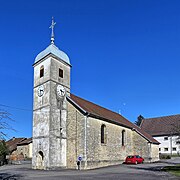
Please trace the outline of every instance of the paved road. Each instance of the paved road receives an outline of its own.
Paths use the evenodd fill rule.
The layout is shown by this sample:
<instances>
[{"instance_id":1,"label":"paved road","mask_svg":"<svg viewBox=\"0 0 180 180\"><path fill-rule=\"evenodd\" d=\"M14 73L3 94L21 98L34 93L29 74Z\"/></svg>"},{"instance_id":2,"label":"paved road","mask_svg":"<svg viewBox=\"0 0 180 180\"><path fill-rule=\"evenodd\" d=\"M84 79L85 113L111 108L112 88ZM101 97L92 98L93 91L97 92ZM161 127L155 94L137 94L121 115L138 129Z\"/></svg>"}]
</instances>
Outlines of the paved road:
<instances>
[{"instance_id":1,"label":"paved road","mask_svg":"<svg viewBox=\"0 0 180 180\"><path fill-rule=\"evenodd\" d=\"M31 169L31 165L29 164L17 165L9 165L0 167L0 179L7 180L22 180L20 179L27 180L97 180L129 180L133 179L134 180L151 180L155 179L162 180L176 180L180 179L174 176L173 176L166 172L160 171L162 167L169 165L174 165L168 162L164 162L160 163L145 164L131 165L127 165L123 164L115 166L108 167L92 170L85 170L83 171L62 169L62 170L55 171L33 170Z\"/></svg>"}]
</instances>

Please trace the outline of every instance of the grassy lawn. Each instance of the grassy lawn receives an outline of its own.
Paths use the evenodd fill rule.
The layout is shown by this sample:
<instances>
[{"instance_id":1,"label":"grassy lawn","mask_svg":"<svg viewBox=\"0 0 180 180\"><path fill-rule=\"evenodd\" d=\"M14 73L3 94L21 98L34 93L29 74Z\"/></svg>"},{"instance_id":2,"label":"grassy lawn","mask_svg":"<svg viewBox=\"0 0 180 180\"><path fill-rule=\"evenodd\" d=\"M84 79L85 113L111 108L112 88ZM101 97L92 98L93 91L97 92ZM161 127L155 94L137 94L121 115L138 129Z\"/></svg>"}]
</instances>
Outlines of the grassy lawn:
<instances>
[{"instance_id":1,"label":"grassy lawn","mask_svg":"<svg viewBox=\"0 0 180 180\"><path fill-rule=\"evenodd\" d=\"M179 176L180 178L180 165L175 165L177 166L167 166L163 168L163 170L168 172L176 176Z\"/></svg>"}]
</instances>

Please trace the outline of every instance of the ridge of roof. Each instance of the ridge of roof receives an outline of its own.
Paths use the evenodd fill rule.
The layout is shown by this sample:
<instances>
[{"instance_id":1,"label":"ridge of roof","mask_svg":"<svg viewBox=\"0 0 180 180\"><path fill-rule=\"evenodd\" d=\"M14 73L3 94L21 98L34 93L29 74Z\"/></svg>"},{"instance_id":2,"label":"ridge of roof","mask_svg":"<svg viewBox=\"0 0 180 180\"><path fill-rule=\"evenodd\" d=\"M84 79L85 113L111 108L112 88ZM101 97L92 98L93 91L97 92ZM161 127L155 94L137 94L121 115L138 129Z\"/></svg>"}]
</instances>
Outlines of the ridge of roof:
<instances>
[{"instance_id":1,"label":"ridge of roof","mask_svg":"<svg viewBox=\"0 0 180 180\"><path fill-rule=\"evenodd\" d=\"M165 116L150 118L146 118L142 120L140 127L145 131L153 136L162 136L170 134L172 135L173 133L174 135L177 133L173 132L175 127L179 127L180 125L180 114L176 114L178 115L173 115Z\"/></svg>"},{"instance_id":2,"label":"ridge of roof","mask_svg":"<svg viewBox=\"0 0 180 180\"><path fill-rule=\"evenodd\" d=\"M32 141L32 136L31 138L27 138L27 139L20 141L22 142L17 143L17 146L20 145L30 144Z\"/></svg>"},{"instance_id":3,"label":"ridge of roof","mask_svg":"<svg viewBox=\"0 0 180 180\"><path fill-rule=\"evenodd\" d=\"M161 116L153 117L147 118L142 119L144 120L151 120L156 119L165 118L178 117L179 116L180 118L180 114L176 114L174 115Z\"/></svg>"},{"instance_id":4,"label":"ridge of roof","mask_svg":"<svg viewBox=\"0 0 180 180\"><path fill-rule=\"evenodd\" d=\"M126 127L130 129L138 131L140 135L141 135L149 141L155 144L159 144L160 143L153 138L153 137L137 126L131 122L121 115L108 109L98 105L92 102L86 100L80 97L70 94L70 97L68 97L68 100L74 105L82 112L84 112L84 114L88 116L93 117L100 119L116 124Z\"/></svg>"}]
</instances>

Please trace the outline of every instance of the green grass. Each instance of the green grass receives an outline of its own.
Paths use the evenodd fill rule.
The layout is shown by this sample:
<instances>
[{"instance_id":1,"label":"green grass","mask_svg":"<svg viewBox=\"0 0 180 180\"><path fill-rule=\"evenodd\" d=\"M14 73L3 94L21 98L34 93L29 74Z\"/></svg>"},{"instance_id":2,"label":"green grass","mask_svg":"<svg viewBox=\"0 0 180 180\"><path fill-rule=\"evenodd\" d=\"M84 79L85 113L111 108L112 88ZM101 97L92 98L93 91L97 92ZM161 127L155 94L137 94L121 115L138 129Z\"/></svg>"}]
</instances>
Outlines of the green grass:
<instances>
[{"instance_id":1,"label":"green grass","mask_svg":"<svg viewBox=\"0 0 180 180\"><path fill-rule=\"evenodd\" d=\"M177 166L167 166L163 168L163 170L168 172L176 176L179 176L180 178L180 165L175 165Z\"/></svg>"}]
</instances>

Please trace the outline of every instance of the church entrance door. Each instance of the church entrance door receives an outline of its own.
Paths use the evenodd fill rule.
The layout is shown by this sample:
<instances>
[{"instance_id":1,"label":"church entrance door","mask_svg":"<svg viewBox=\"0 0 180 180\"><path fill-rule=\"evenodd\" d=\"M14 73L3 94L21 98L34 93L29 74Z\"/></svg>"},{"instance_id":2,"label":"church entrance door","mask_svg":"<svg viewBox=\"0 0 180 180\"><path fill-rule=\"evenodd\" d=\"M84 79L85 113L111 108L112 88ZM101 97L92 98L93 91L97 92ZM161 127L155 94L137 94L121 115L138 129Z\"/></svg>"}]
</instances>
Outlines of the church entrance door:
<instances>
[{"instance_id":1,"label":"church entrance door","mask_svg":"<svg viewBox=\"0 0 180 180\"><path fill-rule=\"evenodd\" d=\"M42 151L39 151L38 155L37 156L37 169L44 169L44 156Z\"/></svg>"}]
</instances>

